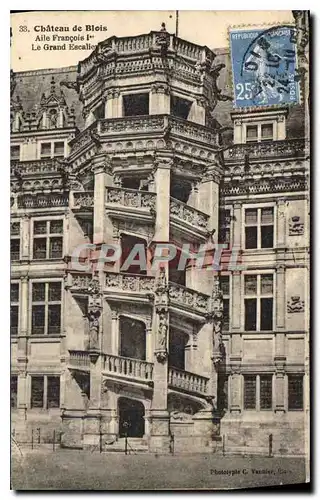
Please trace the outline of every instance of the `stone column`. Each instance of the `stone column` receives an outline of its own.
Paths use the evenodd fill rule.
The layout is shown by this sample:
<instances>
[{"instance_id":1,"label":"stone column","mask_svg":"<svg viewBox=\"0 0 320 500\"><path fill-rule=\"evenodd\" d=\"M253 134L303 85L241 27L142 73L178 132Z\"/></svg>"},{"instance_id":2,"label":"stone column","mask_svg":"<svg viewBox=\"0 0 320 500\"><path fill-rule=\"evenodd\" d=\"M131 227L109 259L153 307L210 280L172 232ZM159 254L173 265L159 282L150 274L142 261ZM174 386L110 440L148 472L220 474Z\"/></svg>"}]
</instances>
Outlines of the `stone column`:
<instances>
[{"instance_id":1,"label":"stone column","mask_svg":"<svg viewBox=\"0 0 320 500\"><path fill-rule=\"evenodd\" d=\"M170 180L171 160L168 158L160 158L156 160L157 164L155 175L155 185L157 197L156 200L156 217L154 241L163 242L169 242L170 207Z\"/></svg>"},{"instance_id":2,"label":"stone column","mask_svg":"<svg viewBox=\"0 0 320 500\"><path fill-rule=\"evenodd\" d=\"M277 369L275 377L274 385L275 403L275 412L278 413L284 413L285 411L285 374L284 370L278 369Z\"/></svg>"},{"instance_id":3,"label":"stone column","mask_svg":"<svg viewBox=\"0 0 320 500\"><path fill-rule=\"evenodd\" d=\"M285 330L286 308L286 303L285 298L286 294L285 277L285 267L282 263L277 266L276 279L276 330Z\"/></svg>"},{"instance_id":4,"label":"stone column","mask_svg":"<svg viewBox=\"0 0 320 500\"><path fill-rule=\"evenodd\" d=\"M29 316L28 312L29 294L29 283L28 274L21 277L20 286L20 328L18 331L17 354L17 358L19 370L18 383L17 405L19 412L23 418L25 418L27 407L27 389L26 378L28 358L28 322Z\"/></svg>"},{"instance_id":5,"label":"stone column","mask_svg":"<svg viewBox=\"0 0 320 500\"><path fill-rule=\"evenodd\" d=\"M111 314L112 321L111 330L111 354L118 356L119 354L119 314L118 310L116 310L112 309Z\"/></svg>"},{"instance_id":6,"label":"stone column","mask_svg":"<svg viewBox=\"0 0 320 500\"><path fill-rule=\"evenodd\" d=\"M277 224L276 247L279 248L284 248L286 245L286 216L285 218L286 201L284 198L280 198L277 202L277 220L276 218Z\"/></svg>"},{"instance_id":7,"label":"stone column","mask_svg":"<svg viewBox=\"0 0 320 500\"><path fill-rule=\"evenodd\" d=\"M105 95L105 118L112 118L113 116L112 112L113 110L113 94L112 90L109 90Z\"/></svg>"},{"instance_id":8,"label":"stone column","mask_svg":"<svg viewBox=\"0 0 320 500\"><path fill-rule=\"evenodd\" d=\"M21 260L29 260L31 256L30 255L30 215L28 214L24 214L22 218L21 247Z\"/></svg>"},{"instance_id":9,"label":"stone column","mask_svg":"<svg viewBox=\"0 0 320 500\"><path fill-rule=\"evenodd\" d=\"M240 369L232 368L231 367L232 373L230 377L230 413L237 414L241 413L242 403L242 383Z\"/></svg>"},{"instance_id":10,"label":"stone column","mask_svg":"<svg viewBox=\"0 0 320 500\"><path fill-rule=\"evenodd\" d=\"M150 115L165 114L170 114L170 98L168 85L164 82L160 83L153 84L151 88L151 92L149 95L150 102L149 103L149 111Z\"/></svg>"},{"instance_id":11,"label":"stone column","mask_svg":"<svg viewBox=\"0 0 320 500\"><path fill-rule=\"evenodd\" d=\"M241 249L242 241L241 235L242 227L242 206L240 202L236 202L233 206L233 223L232 246L240 250Z\"/></svg>"},{"instance_id":12,"label":"stone column","mask_svg":"<svg viewBox=\"0 0 320 500\"><path fill-rule=\"evenodd\" d=\"M205 105L206 103L204 98L200 96L192 105L189 113L188 120L199 124L201 125L205 125L206 118Z\"/></svg>"},{"instance_id":13,"label":"stone column","mask_svg":"<svg viewBox=\"0 0 320 500\"><path fill-rule=\"evenodd\" d=\"M93 160L92 170L94 174L94 216L93 239L93 243L100 244L105 242L105 174L105 159L104 155L96 155Z\"/></svg>"}]
</instances>

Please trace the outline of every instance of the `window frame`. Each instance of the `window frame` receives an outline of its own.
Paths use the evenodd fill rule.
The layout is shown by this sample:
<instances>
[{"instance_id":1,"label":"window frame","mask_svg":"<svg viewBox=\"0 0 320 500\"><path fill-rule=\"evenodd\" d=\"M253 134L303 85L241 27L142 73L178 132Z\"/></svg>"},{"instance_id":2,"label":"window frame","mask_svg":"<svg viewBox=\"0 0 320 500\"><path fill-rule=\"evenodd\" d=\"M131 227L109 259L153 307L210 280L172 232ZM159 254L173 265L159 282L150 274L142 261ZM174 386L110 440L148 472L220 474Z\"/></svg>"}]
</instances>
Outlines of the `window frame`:
<instances>
[{"instance_id":1,"label":"window frame","mask_svg":"<svg viewBox=\"0 0 320 500\"><path fill-rule=\"evenodd\" d=\"M305 378L304 373L288 373L287 376L287 411L294 412L304 411L305 407ZM302 404L300 408L296 407L297 408L290 407L290 378L295 379L293 378L298 378L302 379Z\"/></svg>"},{"instance_id":2,"label":"window frame","mask_svg":"<svg viewBox=\"0 0 320 500\"><path fill-rule=\"evenodd\" d=\"M246 333L257 333L261 334L273 332L275 327L276 313L276 296L275 292L276 288L276 273L274 269L268 270L262 270L257 273L257 270L243 272L242 277L242 283L241 287L243 294L243 303L242 326L242 331ZM272 324L272 330L261 330L261 298L273 298ZM246 310L245 301L247 299L256 299L256 330L246 330L245 327ZM261 293L261 275L273 275L273 292L271 296L271 294ZM252 275L257 277L257 290L256 294L250 293L246 295L245 284L245 277L248 276L252 276Z\"/></svg>"},{"instance_id":3,"label":"window frame","mask_svg":"<svg viewBox=\"0 0 320 500\"><path fill-rule=\"evenodd\" d=\"M65 158L67 155L66 144L66 140L64 139L58 139L60 140L54 139L56 140L42 140L38 142L38 159L42 160L58 158ZM56 143L60 143L60 142L64 144L64 150L63 155L55 155L54 152L54 144ZM41 152L42 148L42 144L50 144L50 154L43 156Z\"/></svg>"},{"instance_id":4,"label":"window frame","mask_svg":"<svg viewBox=\"0 0 320 500\"><path fill-rule=\"evenodd\" d=\"M228 245L230 249L231 248L233 244L233 233L234 229L233 210L233 205L227 205L220 208L219 221L219 239L220 239L219 243L224 243ZM224 241L222 241L222 233L223 229L229 228L229 242L226 242L224 237ZM229 224L222 224L222 220L226 220L225 219L222 214L222 212L228 212L226 211L230 212L230 220Z\"/></svg>"},{"instance_id":5,"label":"window frame","mask_svg":"<svg viewBox=\"0 0 320 500\"><path fill-rule=\"evenodd\" d=\"M28 409L36 411L51 411L53 410L60 411L61 407L62 384L61 383L61 373L47 373L45 374L36 372L29 374L28 408ZM51 407L48 406L48 379L52 377L59 378L59 405ZM42 406L32 406L32 378L42 378L43 382L43 389Z\"/></svg>"},{"instance_id":6,"label":"window frame","mask_svg":"<svg viewBox=\"0 0 320 500\"><path fill-rule=\"evenodd\" d=\"M276 124L275 120L266 120L262 121L257 121L247 122L243 123L244 129L244 133L243 135L244 139L244 143L249 144L253 143L254 144L266 142L271 141L275 141L276 139ZM265 125L271 125L273 130L272 138L270 138L262 139L262 126L264 126ZM249 127L253 127L253 126L257 127L257 136L256 140L248 140L247 135L247 130Z\"/></svg>"},{"instance_id":7,"label":"window frame","mask_svg":"<svg viewBox=\"0 0 320 500\"><path fill-rule=\"evenodd\" d=\"M21 294L21 290L20 281L18 280L11 280L10 283L10 293L11 291L11 285L15 284L18 285L18 301L16 302L12 302L10 296L10 337L16 338L19 334L20 326L20 306ZM18 319L17 332L13 334L11 328L12 330L11 321L11 306L17 307L18 309Z\"/></svg>"},{"instance_id":8,"label":"window frame","mask_svg":"<svg viewBox=\"0 0 320 500\"><path fill-rule=\"evenodd\" d=\"M63 260L64 250L64 245L65 223L63 217L59 216L60 217L52 217L48 218L40 217L36 217L32 219L31 240L31 255L33 261L44 261L51 260L49 261ZM62 242L62 250L61 257L50 257L50 238L61 238ZM35 239L46 239L46 256L43 258L36 258L34 255L34 243ZM55 221L62 221L62 233L50 233L51 222ZM34 227L36 222L46 222L46 233L40 234L35 234Z\"/></svg>"},{"instance_id":9,"label":"window frame","mask_svg":"<svg viewBox=\"0 0 320 500\"><path fill-rule=\"evenodd\" d=\"M232 273L230 272L222 272L220 278L220 279L223 278L228 277L229 279L229 289L228 294L223 294L223 299L225 299L229 300L229 322L227 330L225 327L225 323L223 320L223 326L222 331L226 333L230 331L231 327L231 322L232 302Z\"/></svg>"},{"instance_id":10,"label":"window frame","mask_svg":"<svg viewBox=\"0 0 320 500\"><path fill-rule=\"evenodd\" d=\"M63 280L58 278L53 278L51 279L34 279L30 280L29 285L29 325L30 337L33 338L39 337L42 338L50 338L54 337L61 336L63 331ZM49 333L49 305L60 305L60 329L58 333ZM33 333L33 305L37 306L44 306L44 326L43 333ZM45 285L45 301L33 301L32 295L33 291L33 284L44 283ZM61 297L60 301L49 301L49 283L60 283L61 287Z\"/></svg>"},{"instance_id":11,"label":"window frame","mask_svg":"<svg viewBox=\"0 0 320 500\"><path fill-rule=\"evenodd\" d=\"M18 392L19 378L17 373L11 373L10 376L10 407L11 411L17 409L18 407ZM15 379L16 379L16 404L14 405L12 405L12 398L11 400L12 394L12 380Z\"/></svg>"},{"instance_id":12,"label":"window frame","mask_svg":"<svg viewBox=\"0 0 320 500\"><path fill-rule=\"evenodd\" d=\"M271 251L277 248L277 243L276 239L277 231L277 208L276 203L271 203L263 204L244 204L242 207L242 222L243 220L242 229L242 234L243 248L245 252L256 252L257 250L266 251ZM268 209L266 208L273 209L273 247L261 247L261 226L269 226L272 224L261 224L261 217L262 209ZM257 227L257 247L253 248L246 248L246 227ZM257 210L257 224L247 224L245 218L246 214L246 210Z\"/></svg>"},{"instance_id":13,"label":"window frame","mask_svg":"<svg viewBox=\"0 0 320 500\"><path fill-rule=\"evenodd\" d=\"M275 393L274 388L274 373L267 372L265 373L242 373L242 406L244 411L250 411L248 412L257 411L263 411L272 412L274 409L275 398L274 400ZM271 404L270 408L261 408L261 378L268 377L271 379ZM255 379L255 408L246 408L245 403L245 379L250 377Z\"/></svg>"},{"instance_id":14,"label":"window frame","mask_svg":"<svg viewBox=\"0 0 320 500\"><path fill-rule=\"evenodd\" d=\"M21 243L22 239L21 235L22 231L22 225L20 220L11 220L10 223L10 258L11 262L16 262L20 261L21 257ZM18 240L19 242L19 255L18 259L12 259L11 254L11 241L13 240ZM18 223L19 225L19 234L11 234L11 225L14 223Z\"/></svg>"},{"instance_id":15,"label":"window frame","mask_svg":"<svg viewBox=\"0 0 320 500\"><path fill-rule=\"evenodd\" d=\"M143 116L148 116L150 115L151 107L151 94L150 89L138 89L140 90L132 91L127 91L120 94L121 108L121 116L124 118L131 118ZM148 111L147 115L143 114L135 115L126 115L125 112L125 99L129 96L134 96L137 95L148 95Z\"/></svg>"}]
</instances>

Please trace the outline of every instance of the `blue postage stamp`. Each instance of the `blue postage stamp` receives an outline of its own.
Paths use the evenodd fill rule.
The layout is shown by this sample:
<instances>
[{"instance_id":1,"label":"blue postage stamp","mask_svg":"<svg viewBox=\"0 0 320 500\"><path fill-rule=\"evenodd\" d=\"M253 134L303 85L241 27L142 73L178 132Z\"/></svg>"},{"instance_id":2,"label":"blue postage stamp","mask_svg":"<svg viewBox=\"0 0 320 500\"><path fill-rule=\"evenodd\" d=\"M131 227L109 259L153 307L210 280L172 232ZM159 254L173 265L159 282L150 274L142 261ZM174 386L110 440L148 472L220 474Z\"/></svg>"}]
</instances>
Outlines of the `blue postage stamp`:
<instances>
[{"instance_id":1,"label":"blue postage stamp","mask_svg":"<svg viewBox=\"0 0 320 500\"><path fill-rule=\"evenodd\" d=\"M266 29L230 30L231 59L232 63L235 107L269 106L274 105L295 104L299 102L299 86L297 72L297 61L295 39L295 28L291 26L279 26Z\"/></svg>"}]
</instances>

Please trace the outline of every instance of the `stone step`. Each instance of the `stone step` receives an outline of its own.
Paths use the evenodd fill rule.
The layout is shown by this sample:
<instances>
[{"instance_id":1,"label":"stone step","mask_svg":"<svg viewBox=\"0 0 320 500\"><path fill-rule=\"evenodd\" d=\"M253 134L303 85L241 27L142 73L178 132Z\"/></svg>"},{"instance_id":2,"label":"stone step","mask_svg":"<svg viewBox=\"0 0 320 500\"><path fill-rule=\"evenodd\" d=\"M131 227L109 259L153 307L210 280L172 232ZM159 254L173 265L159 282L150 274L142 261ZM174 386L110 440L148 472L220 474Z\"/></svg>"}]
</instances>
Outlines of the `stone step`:
<instances>
[{"instance_id":1,"label":"stone step","mask_svg":"<svg viewBox=\"0 0 320 500\"><path fill-rule=\"evenodd\" d=\"M128 454L140 453L144 453L148 452L148 445L146 441L142 438L128 438L127 444L128 442L127 450ZM113 442L107 441L104 447L104 451L109 452L116 452L125 453L125 438L120 438Z\"/></svg>"}]
</instances>

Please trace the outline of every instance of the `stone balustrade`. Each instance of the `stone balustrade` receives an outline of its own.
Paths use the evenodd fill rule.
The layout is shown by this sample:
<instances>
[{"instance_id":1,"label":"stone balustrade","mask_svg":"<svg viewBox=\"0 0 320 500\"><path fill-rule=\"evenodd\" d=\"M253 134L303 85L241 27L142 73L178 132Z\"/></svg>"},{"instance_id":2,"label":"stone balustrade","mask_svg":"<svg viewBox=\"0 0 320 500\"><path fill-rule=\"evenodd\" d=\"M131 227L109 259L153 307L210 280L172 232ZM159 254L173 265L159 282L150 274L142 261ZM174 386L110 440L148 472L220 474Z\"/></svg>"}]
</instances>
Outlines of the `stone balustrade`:
<instances>
[{"instance_id":1,"label":"stone balustrade","mask_svg":"<svg viewBox=\"0 0 320 500\"><path fill-rule=\"evenodd\" d=\"M190 392L192 392L204 395L208 393L208 383L209 379L205 377L186 371L173 368L169 368L168 385L173 388L181 389Z\"/></svg>"},{"instance_id":2,"label":"stone balustrade","mask_svg":"<svg viewBox=\"0 0 320 500\"><path fill-rule=\"evenodd\" d=\"M207 231L209 216L202 212L194 208L187 205L179 200L174 198L170 198L170 217L176 217L180 220L188 223L198 229Z\"/></svg>"},{"instance_id":3,"label":"stone balustrade","mask_svg":"<svg viewBox=\"0 0 320 500\"><path fill-rule=\"evenodd\" d=\"M70 350L69 353L69 364L71 368L87 371L90 369L90 361L89 354L85 351L74 350Z\"/></svg>"},{"instance_id":4,"label":"stone balustrade","mask_svg":"<svg viewBox=\"0 0 320 500\"><path fill-rule=\"evenodd\" d=\"M208 311L210 297L207 295L175 283L169 281L169 293L170 303L175 303L181 306L184 306L197 311L205 315Z\"/></svg>"},{"instance_id":5,"label":"stone balustrade","mask_svg":"<svg viewBox=\"0 0 320 500\"><path fill-rule=\"evenodd\" d=\"M81 209L84 208L93 208L94 204L94 191L81 191L79 192L74 192L73 195L73 208Z\"/></svg>"},{"instance_id":6,"label":"stone balustrade","mask_svg":"<svg viewBox=\"0 0 320 500\"><path fill-rule=\"evenodd\" d=\"M49 159L43 159L28 161L21 161L15 160L11 161L11 176L15 176L15 170L18 168L21 174L24 175L36 174L57 173L59 170L60 166L56 159L47 158Z\"/></svg>"},{"instance_id":7,"label":"stone balustrade","mask_svg":"<svg viewBox=\"0 0 320 500\"><path fill-rule=\"evenodd\" d=\"M114 187L106 187L106 195L105 202L109 205L113 205L113 204L131 208L147 208L145 209L155 208L156 198L156 193L153 193L146 191Z\"/></svg>"},{"instance_id":8,"label":"stone balustrade","mask_svg":"<svg viewBox=\"0 0 320 500\"><path fill-rule=\"evenodd\" d=\"M142 360L112 355L104 354L103 357L102 371L120 376L128 377L145 381L152 381L153 373L153 363Z\"/></svg>"},{"instance_id":9,"label":"stone balustrade","mask_svg":"<svg viewBox=\"0 0 320 500\"><path fill-rule=\"evenodd\" d=\"M105 274L106 280L105 285L107 289L117 289L126 291L139 292L152 292L154 289L154 284L155 282L154 277L135 274L122 274L109 272Z\"/></svg>"},{"instance_id":10,"label":"stone balustrade","mask_svg":"<svg viewBox=\"0 0 320 500\"><path fill-rule=\"evenodd\" d=\"M100 287L98 278L92 276L92 274L80 274L68 273L68 282L66 285L67 288L70 288L72 292L78 293L82 293L87 294L92 293L96 294L100 293Z\"/></svg>"},{"instance_id":11,"label":"stone balustrade","mask_svg":"<svg viewBox=\"0 0 320 500\"><path fill-rule=\"evenodd\" d=\"M33 194L26 194L18 195L17 205L20 210L20 208L25 209L46 208L63 207L67 207L69 203L69 198L67 194L61 193L50 193L46 194L37 193Z\"/></svg>"},{"instance_id":12,"label":"stone balustrade","mask_svg":"<svg viewBox=\"0 0 320 500\"><path fill-rule=\"evenodd\" d=\"M265 158L282 157L304 157L307 152L308 145L306 139L293 139L289 140L271 141L266 142L241 144L235 144L224 152L224 156L225 160L230 161L241 159L244 159L245 155L249 155L249 158L260 158L267 157Z\"/></svg>"}]
</instances>

